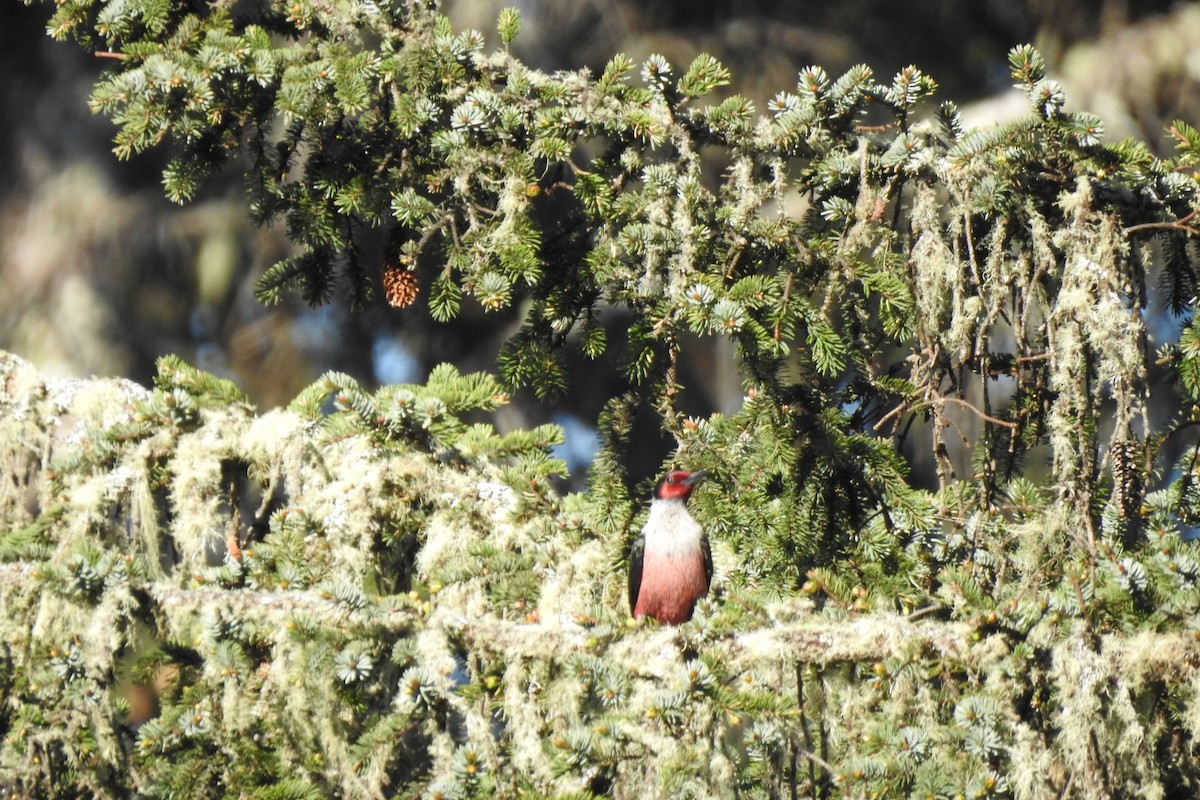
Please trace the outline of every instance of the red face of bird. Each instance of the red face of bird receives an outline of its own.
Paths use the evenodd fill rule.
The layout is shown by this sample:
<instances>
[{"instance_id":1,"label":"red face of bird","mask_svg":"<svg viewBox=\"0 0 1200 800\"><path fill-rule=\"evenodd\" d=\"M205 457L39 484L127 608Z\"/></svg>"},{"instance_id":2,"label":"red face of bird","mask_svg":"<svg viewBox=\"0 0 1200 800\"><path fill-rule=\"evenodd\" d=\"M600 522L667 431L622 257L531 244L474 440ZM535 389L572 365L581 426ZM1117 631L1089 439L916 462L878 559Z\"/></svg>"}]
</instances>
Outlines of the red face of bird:
<instances>
[{"instance_id":1,"label":"red face of bird","mask_svg":"<svg viewBox=\"0 0 1200 800\"><path fill-rule=\"evenodd\" d=\"M655 490L655 499L677 499L686 501L696 485L708 474L706 470L699 470L695 472L690 472L682 470L671 470L660 481Z\"/></svg>"}]
</instances>

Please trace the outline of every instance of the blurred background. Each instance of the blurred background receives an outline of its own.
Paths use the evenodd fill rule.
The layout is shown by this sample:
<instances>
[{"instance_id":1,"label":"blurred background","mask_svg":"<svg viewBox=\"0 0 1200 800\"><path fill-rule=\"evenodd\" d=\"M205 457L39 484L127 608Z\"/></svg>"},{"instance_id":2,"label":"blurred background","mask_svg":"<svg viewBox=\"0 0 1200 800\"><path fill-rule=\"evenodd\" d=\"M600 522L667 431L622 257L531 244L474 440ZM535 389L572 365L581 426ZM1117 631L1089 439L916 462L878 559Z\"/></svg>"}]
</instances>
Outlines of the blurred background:
<instances>
[{"instance_id":1,"label":"blurred background","mask_svg":"<svg viewBox=\"0 0 1200 800\"><path fill-rule=\"evenodd\" d=\"M253 300L252 287L261 270L292 251L280 227L258 229L248 222L240 177L233 168L211 180L195 202L180 208L163 199L159 178L167 153L153 152L122 163L110 153L113 125L86 109L90 87L107 62L44 34L50 6L0 0L0 346L35 363L44 373L61 376L122 375L147 384L157 357L168 352L236 381L262 409L285 403L328 368L350 373L367 385L422 381L432 365L448 360L464 371L490 369L520 310L489 316L468 303L455 323L435 324L419 304L397 311L381 303L356 313L337 302L312 310L298 300L267 309ZM750 98L761 112L777 91L794 88L798 69L817 63L834 75L859 62L869 64L885 84L900 67L915 63L940 82L939 98L957 101L972 126L1021 114L1026 101L1009 86L1006 52L1016 43L1035 42L1067 90L1070 109L1096 112L1105 120L1107 140L1138 135L1160 153L1171 148L1162 130L1175 117L1200 121L1200 3L1162 0L842 0L830 2L735 0L458 0L444 4L457 28L477 27L495 44L494 24L501 7L516 4L525 23L513 51L526 63L545 70L599 68L617 51L639 61L656 52L683 68L700 52L712 53L734 72L732 90ZM550 420L563 425L569 439L560 453L579 475L595 450L594 420L604 400L621 390L620 353L613 350L598 364L574 364L570 394L551 404L519 394L498 420L499 427L524 427ZM683 409L696 414L736 408L743 392L730 350L721 342L689 343ZM670 445L651 436L642 446L645 464L635 472L654 471Z\"/></svg>"}]
</instances>

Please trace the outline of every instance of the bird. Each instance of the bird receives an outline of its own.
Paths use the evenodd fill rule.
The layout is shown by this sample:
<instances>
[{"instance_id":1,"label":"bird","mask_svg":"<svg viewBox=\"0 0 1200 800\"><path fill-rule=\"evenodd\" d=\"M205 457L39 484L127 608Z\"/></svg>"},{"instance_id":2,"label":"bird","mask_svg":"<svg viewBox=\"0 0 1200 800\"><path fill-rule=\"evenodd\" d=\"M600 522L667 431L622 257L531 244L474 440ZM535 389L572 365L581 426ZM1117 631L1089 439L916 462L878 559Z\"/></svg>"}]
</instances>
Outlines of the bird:
<instances>
[{"instance_id":1,"label":"bird","mask_svg":"<svg viewBox=\"0 0 1200 800\"><path fill-rule=\"evenodd\" d=\"M630 550L628 588L631 613L636 621L648 617L666 624L680 624L691 619L696 601L708 595L713 571L711 549L705 532L689 513L686 504L694 488L708 473L704 470L692 472L676 469L668 472L657 484L646 523Z\"/></svg>"}]
</instances>

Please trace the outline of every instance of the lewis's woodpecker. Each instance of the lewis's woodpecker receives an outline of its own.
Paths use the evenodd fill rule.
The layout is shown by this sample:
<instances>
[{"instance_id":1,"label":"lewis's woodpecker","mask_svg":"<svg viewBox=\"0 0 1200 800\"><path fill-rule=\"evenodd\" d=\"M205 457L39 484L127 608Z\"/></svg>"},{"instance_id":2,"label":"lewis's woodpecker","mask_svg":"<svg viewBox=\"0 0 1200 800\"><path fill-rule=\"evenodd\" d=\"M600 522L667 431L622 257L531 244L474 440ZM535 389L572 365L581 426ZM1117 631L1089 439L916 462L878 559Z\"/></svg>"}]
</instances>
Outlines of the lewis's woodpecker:
<instances>
[{"instance_id":1,"label":"lewis's woodpecker","mask_svg":"<svg viewBox=\"0 0 1200 800\"><path fill-rule=\"evenodd\" d=\"M630 607L634 618L650 617L662 623L679 624L691 619L696 601L708 594L713 570L710 546L704 531L688 512L686 503L696 484L707 474L703 470L692 472L672 470L657 484L646 524L631 548L628 586Z\"/></svg>"}]
</instances>

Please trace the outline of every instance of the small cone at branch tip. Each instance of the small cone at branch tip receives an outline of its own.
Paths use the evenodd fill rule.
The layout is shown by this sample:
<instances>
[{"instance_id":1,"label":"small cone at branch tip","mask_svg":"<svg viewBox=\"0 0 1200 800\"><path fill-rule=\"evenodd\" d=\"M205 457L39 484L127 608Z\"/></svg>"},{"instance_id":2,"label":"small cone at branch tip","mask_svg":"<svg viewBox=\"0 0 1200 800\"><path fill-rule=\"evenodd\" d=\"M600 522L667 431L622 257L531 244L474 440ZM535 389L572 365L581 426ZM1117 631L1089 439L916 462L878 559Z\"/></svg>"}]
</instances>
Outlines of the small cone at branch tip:
<instances>
[{"instance_id":1,"label":"small cone at branch tip","mask_svg":"<svg viewBox=\"0 0 1200 800\"><path fill-rule=\"evenodd\" d=\"M385 267L383 275L383 283L385 298L390 306L397 308L404 308L415 302L419 292L419 284L416 274L402 265L389 264Z\"/></svg>"},{"instance_id":2,"label":"small cone at branch tip","mask_svg":"<svg viewBox=\"0 0 1200 800\"><path fill-rule=\"evenodd\" d=\"M647 521L630 552L628 589L631 613L635 619L648 617L666 624L679 624L690 620L697 601L708 594L713 570L711 552L706 534L689 513L686 504L694 488L707 475L705 471L672 470L661 479L656 488Z\"/></svg>"}]
</instances>

